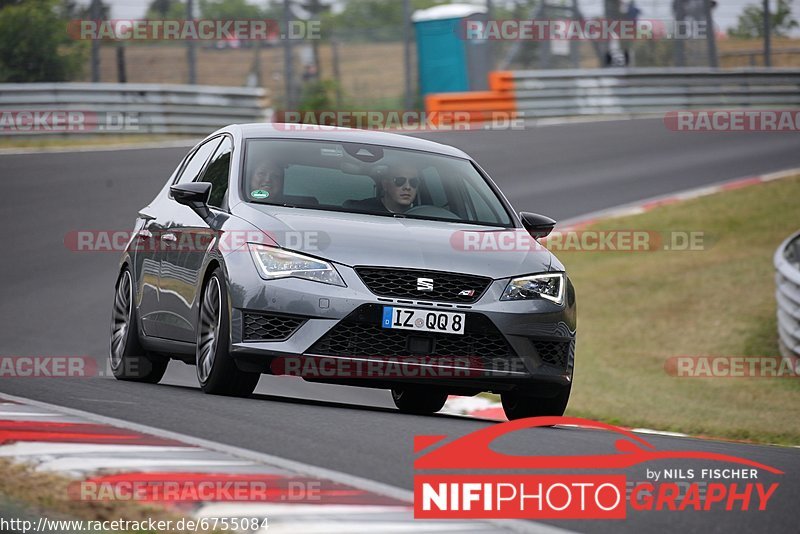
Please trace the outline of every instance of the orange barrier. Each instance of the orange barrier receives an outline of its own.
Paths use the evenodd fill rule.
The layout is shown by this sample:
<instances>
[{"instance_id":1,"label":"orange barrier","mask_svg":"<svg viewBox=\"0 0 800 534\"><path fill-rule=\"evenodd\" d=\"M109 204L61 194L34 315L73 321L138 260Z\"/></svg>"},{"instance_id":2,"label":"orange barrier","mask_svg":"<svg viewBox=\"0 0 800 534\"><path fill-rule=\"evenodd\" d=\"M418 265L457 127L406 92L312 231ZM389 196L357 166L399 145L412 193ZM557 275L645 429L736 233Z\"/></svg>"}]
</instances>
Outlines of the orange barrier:
<instances>
[{"instance_id":1,"label":"orange barrier","mask_svg":"<svg viewBox=\"0 0 800 534\"><path fill-rule=\"evenodd\" d=\"M513 73L509 71L494 71L489 74L488 79L490 90L452 93L438 93L426 95L425 100L425 108L426 112L436 124L447 124L456 121L482 122L491 121L497 118L498 114L502 114L503 118L517 118L517 107L513 87Z\"/></svg>"},{"instance_id":2,"label":"orange barrier","mask_svg":"<svg viewBox=\"0 0 800 534\"><path fill-rule=\"evenodd\" d=\"M489 86L491 91L502 92L502 91L513 92L514 88L514 84L513 81L514 75L513 71L491 71L488 76Z\"/></svg>"}]
</instances>

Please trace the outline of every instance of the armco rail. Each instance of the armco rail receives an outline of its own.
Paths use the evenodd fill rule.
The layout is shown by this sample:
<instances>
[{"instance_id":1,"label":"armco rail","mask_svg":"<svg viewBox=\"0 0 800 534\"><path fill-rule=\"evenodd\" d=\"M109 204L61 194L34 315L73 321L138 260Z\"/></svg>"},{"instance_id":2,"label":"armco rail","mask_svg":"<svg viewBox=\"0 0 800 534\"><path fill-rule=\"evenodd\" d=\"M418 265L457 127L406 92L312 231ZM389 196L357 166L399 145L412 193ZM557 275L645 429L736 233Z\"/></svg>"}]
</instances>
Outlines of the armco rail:
<instances>
[{"instance_id":1,"label":"armco rail","mask_svg":"<svg viewBox=\"0 0 800 534\"><path fill-rule=\"evenodd\" d=\"M782 243L775 252L774 263L776 270L776 291L779 345L782 356L787 359L800 358L800 232L797 232Z\"/></svg>"},{"instance_id":2,"label":"armco rail","mask_svg":"<svg viewBox=\"0 0 800 534\"><path fill-rule=\"evenodd\" d=\"M206 134L219 127L235 122L253 122L263 120L270 104L265 89L197 85L78 83L38 83L34 84L0 84L0 113L23 111L83 111L89 125L79 133L95 133ZM5 119L0 126L0 135L41 134L60 133L42 126L21 128L10 126Z\"/></svg>"},{"instance_id":3,"label":"armco rail","mask_svg":"<svg viewBox=\"0 0 800 534\"><path fill-rule=\"evenodd\" d=\"M739 69L677 68L643 68L639 69L602 69L492 72L490 76L490 91L470 93L445 93L426 96L426 108L428 112L469 112L471 118L491 117L493 112L508 111L525 118L540 118L574 116L652 114L676 110L753 107L758 108L800 108L800 69L743 68Z\"/></svg>"}]
</instances>

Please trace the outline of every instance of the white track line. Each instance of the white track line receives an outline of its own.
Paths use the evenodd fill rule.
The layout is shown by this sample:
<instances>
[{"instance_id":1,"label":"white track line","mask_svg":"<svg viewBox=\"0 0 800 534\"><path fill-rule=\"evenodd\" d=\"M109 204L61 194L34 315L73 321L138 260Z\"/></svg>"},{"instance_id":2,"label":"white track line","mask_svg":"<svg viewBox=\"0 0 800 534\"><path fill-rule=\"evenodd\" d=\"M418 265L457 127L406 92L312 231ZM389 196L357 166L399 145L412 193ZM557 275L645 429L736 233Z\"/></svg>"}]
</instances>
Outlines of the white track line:
<instances>
[{"instance_id":1,"label":"white track line","mask_svg":"<svg viewBox=\"0 0 800 534\"><path fill-rule=\"evenodd\" d=\"M72 472L72 473L114 469L131 470L157 469L164 470L178 468L193 468L200 469L222 467L229 467L252 466L255 462L231 460L189 460L152 458L96 457L91 458L81 457L66 457L42 462L36 466L36 471L59 472Z\"/></svg>"},{"instance_id":2,"label":"white track line","mask_svg":"<svg viewBox=\"0 0 800 534\"><path fill-rule=\"evenodd\" d=\"M0 412L0 418L12 418L35 417L63 417L63 414L45 413L40 413L26 412L21 411L17 412Z\"/></svg>"},{"instance_id":3,"label":"white track line","mask_svg":"<svg viewBox=\"0 0 800 534\"><path fill-rule=\"evenodd\" d=\"M55 456L89 454L126 453L157 453L178 452L183 454L196 449L188 447L144 445L104 444L56 442L16 442L11 444L0 446L0 457L49 456Z\"/></svg>"}]
</instances>

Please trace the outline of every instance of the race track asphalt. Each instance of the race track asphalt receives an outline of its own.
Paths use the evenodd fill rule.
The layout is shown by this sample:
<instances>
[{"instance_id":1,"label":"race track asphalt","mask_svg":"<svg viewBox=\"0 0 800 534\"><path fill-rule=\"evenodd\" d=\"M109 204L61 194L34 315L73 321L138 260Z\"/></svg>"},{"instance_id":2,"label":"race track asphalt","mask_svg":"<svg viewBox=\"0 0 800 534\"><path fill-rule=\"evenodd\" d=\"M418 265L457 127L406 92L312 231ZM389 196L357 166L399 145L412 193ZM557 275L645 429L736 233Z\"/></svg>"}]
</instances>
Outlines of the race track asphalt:
<instances>
[{"instance_id":1,"label":"race track asphalt","mask_svg":"<svg viewBox=\"0 0 800 534\"><path fill-rule=\"evenodd\" d=\"M151 200L186 150L157 149L0 156L3 191L0 201L5 250L0 266L0 355L90 355L105 369L111 300L118 254L114 252L72 252L64 246L64 235L73 230L129 230L139 208ZM414 435L433 434L461 435L495 423L443 415L424 417L397 414L386 391L309 384L295 378L263 377L252 399L213 397L198 392L193 367L174 361L161 385L124 384L107 377L79 378L0 378L0 391L243 447L411 489ZM692 187L800 166L800 138L789 133L679 133L667 131L659 119L572 124L515 131L480 131L421 134L428 138L458 146L474 156L498 183L516 208L563 219ZM647 439L659 449L715 451L766 463L786 472L767 512L634 512L624 521L551 522L557 526L583 532L655 532L664 530L690 532L797 532L796 505L800 496L800 449L654 436ZM525 430L501 439L497 449L514 454L594 454L613 451L610 439L604 432L570 429ZM672 461L662 467L699 467L707 465L693 461ZM628 480L644 480L643 468L627 470ZM580 387L580 357L578 353L576 387Z\"/></svg>"}]
</instances>

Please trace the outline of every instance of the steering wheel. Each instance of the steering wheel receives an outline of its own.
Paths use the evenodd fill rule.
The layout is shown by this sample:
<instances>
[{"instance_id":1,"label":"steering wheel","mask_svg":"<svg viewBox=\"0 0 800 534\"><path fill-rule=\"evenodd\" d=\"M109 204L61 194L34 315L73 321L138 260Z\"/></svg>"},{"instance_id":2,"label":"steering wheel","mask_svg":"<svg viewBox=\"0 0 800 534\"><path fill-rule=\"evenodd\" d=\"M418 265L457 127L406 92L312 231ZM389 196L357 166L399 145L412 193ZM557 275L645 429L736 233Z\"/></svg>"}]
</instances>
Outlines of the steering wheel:
<instances>
[{"instance_id":1,"label":"steering wheel","mask_svg":"<svg viewBox=\"0 0 800 534\"><path fill-rule=\"evenodd\" d=\"M427 205L419 205L411 208L403 213L410 215L416 215L452 219L459 219L458 215L446 209L437 206Z\"/></svg>"}]
</instances>

